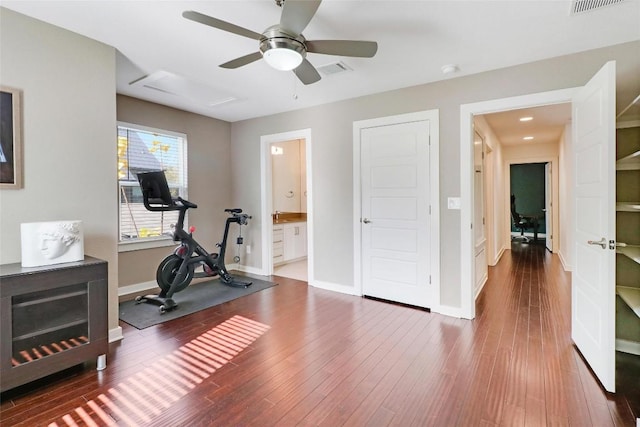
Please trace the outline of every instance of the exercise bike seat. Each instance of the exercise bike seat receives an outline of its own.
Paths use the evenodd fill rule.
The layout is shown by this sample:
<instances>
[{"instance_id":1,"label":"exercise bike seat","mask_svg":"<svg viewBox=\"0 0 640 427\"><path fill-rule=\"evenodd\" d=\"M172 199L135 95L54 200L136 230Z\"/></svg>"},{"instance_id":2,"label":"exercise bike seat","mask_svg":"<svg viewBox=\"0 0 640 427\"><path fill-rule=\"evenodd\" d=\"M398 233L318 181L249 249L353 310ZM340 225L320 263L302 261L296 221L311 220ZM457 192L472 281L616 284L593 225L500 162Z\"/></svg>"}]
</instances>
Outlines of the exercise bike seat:
<instances>
[{"instance_id":1,"label":"exercise bike seat","mask_svg":"<svg viewBox=\"0 0 640 427\"><path fill-rule=\"evenodd\" d=\"M231 209L226 209L223 211L234 214L242 213L242 209L238 208L235 208Z\"/></svg>"},{"instance_id":2,"label":"exercise bike seat","mask_svg":"<svg viewBox=\"0 0 640 427\"><path fill-rule=\"evenodd\" d=\"M181 208L172 197L163 171L139 172L137 176L143 195L143 201L145 208L151 211L162 211L179 210Z\"/></svg>"}]
</instances>

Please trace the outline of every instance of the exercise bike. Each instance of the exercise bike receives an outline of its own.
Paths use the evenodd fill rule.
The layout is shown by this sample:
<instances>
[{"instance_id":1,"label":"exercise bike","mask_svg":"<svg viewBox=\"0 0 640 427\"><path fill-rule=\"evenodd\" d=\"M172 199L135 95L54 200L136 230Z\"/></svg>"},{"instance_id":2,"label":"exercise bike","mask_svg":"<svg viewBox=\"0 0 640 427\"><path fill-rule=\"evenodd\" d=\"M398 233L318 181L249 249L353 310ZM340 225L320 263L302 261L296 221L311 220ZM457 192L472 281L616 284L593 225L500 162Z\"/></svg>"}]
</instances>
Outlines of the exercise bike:
<instances>
[{"instance_id":1,"label":"exercise bike","mask_svg":"<svg viewBox=\"0 0 640 427\"><path fill-rule=\"evenodd\" d=\"M217 244L220 253L209 253L194 239L193 234L195 228L191 226L188 232L183 229L186 212L190 209L197 208L197 205L179 197L172 197L163 171L153 171L136 174L142 190L144 206L147 210L155 212L179 211L178 220L174 227L173 238L179 245L172 254L163 259L157 269L156 280L161 292L157 295L137 296L136 303L146 302L158 305L161 314L175 309L178 305L172 298L174 294L183 290L196 278L220 276L220 282L227 286L245 288L251 286L252 282L242 281L235 278L228 272L224 261L230 224L237 223L241 226L247 224L251 216L242 213L242 209L224 209L230 215L226 220L222 243ZM204 270L200 272L194 271L200 266ZM238 244L242 244L242 238L238 237Z\"/></svg>"}]
</instances>

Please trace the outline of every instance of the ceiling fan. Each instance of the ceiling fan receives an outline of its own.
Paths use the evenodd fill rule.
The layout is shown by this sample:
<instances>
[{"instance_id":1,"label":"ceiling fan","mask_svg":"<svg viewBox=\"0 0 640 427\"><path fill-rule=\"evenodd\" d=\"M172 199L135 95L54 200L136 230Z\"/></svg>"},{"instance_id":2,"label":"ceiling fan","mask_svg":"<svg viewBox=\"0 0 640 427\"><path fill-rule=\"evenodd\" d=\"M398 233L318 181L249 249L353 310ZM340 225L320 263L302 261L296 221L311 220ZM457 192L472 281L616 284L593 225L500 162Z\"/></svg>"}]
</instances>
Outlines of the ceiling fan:
<instances>
[{"instance_id":1,"label":"ceiling fan","mask_svg":"<svg viewBox=\"0 0 640 427\"><path fill-rule=\"evenodd\" d=\"M312 53L356 57L373 57L377 51L377 43L370 41L338 40L306 40L302 33L312 19L322 0L275 0L278 5L282 7L280 23L269 27L261 34L234 24L193 11L186 11L181 15L187 19L225 31L260 41L259 42L259 51L245 55L220 65L221 68L234 69L249 64L262 58L272 67L279 70L292 70L299 79L306 85L314 83L320 80L321 76L315 68L306 58L307 53Z\"/></svg>"}]
</instances>

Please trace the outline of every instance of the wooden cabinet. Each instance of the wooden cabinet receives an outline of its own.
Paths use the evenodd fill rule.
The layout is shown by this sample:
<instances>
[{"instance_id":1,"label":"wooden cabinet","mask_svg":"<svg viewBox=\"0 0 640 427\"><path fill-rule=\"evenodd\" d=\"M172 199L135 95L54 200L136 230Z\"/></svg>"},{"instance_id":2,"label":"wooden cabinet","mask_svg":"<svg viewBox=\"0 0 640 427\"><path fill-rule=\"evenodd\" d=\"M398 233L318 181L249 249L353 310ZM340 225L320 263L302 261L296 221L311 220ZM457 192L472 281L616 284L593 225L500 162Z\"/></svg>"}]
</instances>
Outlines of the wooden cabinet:
<instances>
[{"instance_id":1,"label":"wooden cabinet","mask_svg":"<svg viewBox=\"0 0 640 427\"><path fill-rule=\"evenodd\" d=\"M616 291L618 296L616 314L616 346L618 350L640 355L640 120L619 122L617 132L616 193L616 237L617 243L616 254Z\"/></svg>"},{"instance_id":2,"label":"wooden cabinet","mask_svg":"<svg viewBox=\"0 0 640 427\"><path fill-rule=\"evenodd\" d=\"M0 266L0 314L1 318L0 333L0 390L4 391L97 357L98 370L104 368L108 342L107 304L108 298L107 265L105 261L86 256L83 261L23 269L19 263Z\"/></svg>"}]
</instances>

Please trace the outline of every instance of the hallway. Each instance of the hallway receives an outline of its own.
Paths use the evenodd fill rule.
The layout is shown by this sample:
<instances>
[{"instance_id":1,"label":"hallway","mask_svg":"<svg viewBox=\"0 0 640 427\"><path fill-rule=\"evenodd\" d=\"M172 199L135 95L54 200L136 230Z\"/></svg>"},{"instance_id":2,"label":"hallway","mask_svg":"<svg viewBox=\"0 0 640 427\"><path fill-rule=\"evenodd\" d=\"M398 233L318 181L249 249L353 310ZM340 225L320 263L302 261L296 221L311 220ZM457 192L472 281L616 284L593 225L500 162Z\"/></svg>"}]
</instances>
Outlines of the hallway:
<instances>
[{"instance_id":1,"label":"hallway","mask_svg":"<svg viewBox=\"0 0 640 427\"><path fill-rule=\"evenodd\" d=\"M489 381L487 393L494 405L504 404L504 415L500 424L505 424L505 416L515 416L513 425L522 425L518 418L524 415L527 425L538 410L540 417L535 424L545 424L598 425L634 425L624 414L631 410L635 417L640 417L640 357L617 352L617 394L604 393L571 341L571 274L563 270L559 258L545 250L543 242L536 244L513 242L511 251L506 251L498 265L489 270L489 280L477 302L478 323L488 328L486 347L495 351L495 367Z\"/></svg>"}]
</instances>

